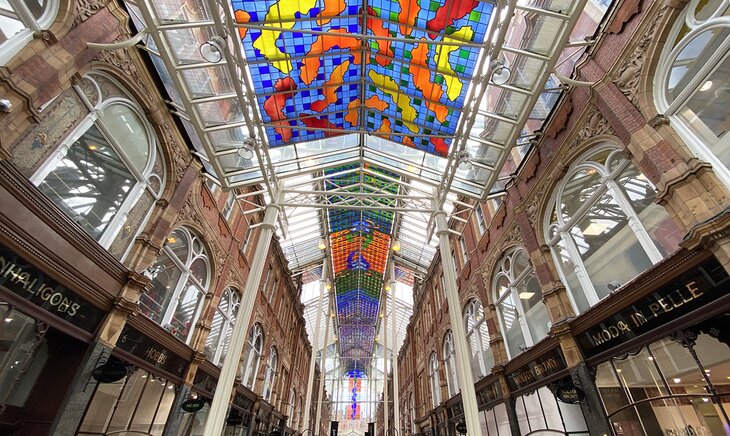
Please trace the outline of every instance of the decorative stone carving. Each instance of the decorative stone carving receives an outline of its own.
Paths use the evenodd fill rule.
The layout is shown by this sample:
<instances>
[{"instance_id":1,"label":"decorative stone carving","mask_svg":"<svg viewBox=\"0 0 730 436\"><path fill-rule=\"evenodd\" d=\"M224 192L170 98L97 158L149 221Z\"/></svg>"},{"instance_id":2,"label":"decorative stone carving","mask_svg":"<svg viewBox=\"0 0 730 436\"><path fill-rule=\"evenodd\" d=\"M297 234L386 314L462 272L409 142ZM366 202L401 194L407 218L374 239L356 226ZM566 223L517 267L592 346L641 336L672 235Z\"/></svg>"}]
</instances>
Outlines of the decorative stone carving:
<instances>
[{"instance_id":1,"label":"decorative stone carving","mask_svg":"<svg viewBox=\"0 0 730 436\"><path fill-rule=\"evenodd\" d=\"M148 96L153 95L149 88L146 86L146 82L140 73L131 56L127 50L121 49L119 50L101 50L93 61L101 62L112 66L124 73L123 75L129 78L131 83L140 89L139 95L145 99L145 103L150 107L151 103ZM113 42L117 42L126 39L127 35L124 35Z\"/></svg>"},{"instance_id":2,"label":"decorative stone carving","mask_svg":"<svg viewBox=\"0 0 730 436\"><path fill-rule=\"evenodd\" d=\"M646 61L646 50L654 39L658 29L664 15L669 8L664 4L655 16L651 21L643 35L639 40L624 66L619 69L617 74L614 76L613 81L617 86L638 109L639 107L639 88L641 72Z\"/></svg>"},{"instance_id":3,"label":"decorative stone carving","mask_svg":"<svg viewBox=\"0 0 730 436\"><path fill-rule=\"evenodd\" d=\"M564 158L568 159L572 158L574 152L586 141L596 136L615 133L609 122L600 111L594 108L586 117L584 123L565 151L562 155ZM568 167L568 162L564 162L565 166Z\"/></svg>"},{"instance_id":4,"label":"decorative stone carving","mask_svg":"<svg viewBox=\"0 0 730 436\"><path fill-rule=\"evenodd\" d=\"M183 149L181 145L176 139L171 128L166 122L161 125L165 142L168 146L167 148L170 153L170 158L173 164L173 170L175 174L175 180L179 181L190 164L192 159L187 149Z\"/></svg>"},{"instance_id":5,"label":"decorative stone carving","mask_svg":"<svg viewBox=\"0 0 730 436\"><path fill-rule=\"evenodd\" d=\"M81 23L85 21L90 17L97 13L100 10L105 7L109 0L76 0L75 3L75 10L76 8L75 17L71 28L76 27Z\"/></svg>"},{"instance_id":6,"label":"decorative stone carving","mask_svg":"<svg viewBox=\"0 0 730 436\"><path fill-rule=\"evenodd\" d=\"M208 242L208 247L212 252L209 253L210 259L214 262L213 267L216 279L220 277L223 270L222 266L224 265L226 260L229 255L219 246L218 241L208 222L202 218L202 216L194 202L194 196L190 195L178 214L178 221L187 221L193 223L206 234L198 235L204 240Z\"/></svg>"},{"instance_id":7,"label":"decorative stone carving","mask_svg":"<svg viewBox=\"0 0 730 436\"><path fill-rule=\"evenodd\" d=\"M535 193L524 203L524 209L526 213L531 224L534 226L539 215L540 205L545 194L546 186L551 185L552 180L549 178L539 185L539 186Z\"/></svg>"}]
</instances>

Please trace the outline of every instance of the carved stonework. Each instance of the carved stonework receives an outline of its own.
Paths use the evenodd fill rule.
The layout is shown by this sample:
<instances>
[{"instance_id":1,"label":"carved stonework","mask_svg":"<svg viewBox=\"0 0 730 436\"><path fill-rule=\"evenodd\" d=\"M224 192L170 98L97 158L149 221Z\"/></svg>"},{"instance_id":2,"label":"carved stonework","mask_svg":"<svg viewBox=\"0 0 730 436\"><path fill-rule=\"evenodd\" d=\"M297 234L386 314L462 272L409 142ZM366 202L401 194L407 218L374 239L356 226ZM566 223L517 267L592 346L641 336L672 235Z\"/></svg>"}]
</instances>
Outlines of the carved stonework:
<instances>
[{"instance_id":1,"label":"carved stonework","mask_svg":"<svg viewBox=\"0 0 730 436\"><path fill-rule=\"evenodd\" d=\"M112 66L124 73L123 76L129 78L131 82L141 90L140 95L147 99L152 93L146 85L146 82L128 51L123 49L118 50L101 50L93 60L107 64ZM118 42L127 38L126 34L113 42ZM151 101L147 100L145 103L149 106Z\"/></svg>"},{"instance_id":2,"label":"carved stonework","mask_svg":"<svg viewBox=\"0 0 730 436\"><path fill-rule=\"evenodd\" d=\"M503 243L505 245L511 245L515 243L524 246L523 240L520 227L518 225L514 225L511 230L507 234Z\"/></svg>"},{"instance_id":3,"label":"carved stonework","mask_svg":"<svg viewBox=\"0 0 730 436\"><path fill-rule=\"evenodd\" d=\"M90 17L105 7L109 0L75 0L75 18L72 27L76 27L81 23L85 21Z\"/></svg>"},{"instance_id":4,"label":"carved stonework","mask_svg":"<svg viewBox=\"0 0 730 436\"><path fill-rule=\"evenodd\" d=\"M209 255L214 264L212 266L215 272L216 279L219 278L223 270L222 265L224 265L226 260L229 255L218 245L218 240L214 235L207 220L203 219L197 207L194 203L194 196L190 195L178 214L178 221L185 221L194 223L200 229L206 233L200 236L203 240L208 241L208 248L212 251Z\"/></svg>"},{"instance_id":5,"label":"carved stonework","mask_svg":"<svg viewBox=\"0 0 730 436\"><path fill-rule=\"evenodd\" d=\"M524 203L524 209L526 213L531 224L534 226L539 215L540 205L545 193L546 186L551 185L551 180L549 177L548 179L539 184L537 191Z\"/></svg>"},{"instance_id":6,"label":"carved stonework","mask_svg":"<svg viewBox=\"0 0 730 436\"><path fill-rule=\"evenodd\" d=\"M639 93L638 91L641 78L641 71L646 61L646 54L647 49L654 39L658 29L664 15L668 9L669 6L663 5L651 22L643 35L639 40L624 66L619 69L618 73L614 76L613 81L617 86L627 97L635 107L639 108Z\"/></svg>"},{"instance_id":7,"label":"carved stonework","mask_svg":"<svg viewBox=\"0 0 730 436\"><path fill-rule=\"evenodd\" d=\"M584 142L596 136L615 133L609 122L600 111L594 108L587 116L585 122L562 155L567 158L571 158L575 150L579 148Z\"/></svg>"},{"instance_id":8,"label":"carved stonework","mask_svg":"<svg viewBox=\"0 0 730 436\"><path fill-rule=\"evenodd\" d=\"M187 169L191 162L191 158L190 155L176 139L170 126L166 122L161 125L164 139L168 146L168 149L170 153L170 157L173 163L173 170L175 174L175 180L179 181Z\"/></svg>"}]
</instances>

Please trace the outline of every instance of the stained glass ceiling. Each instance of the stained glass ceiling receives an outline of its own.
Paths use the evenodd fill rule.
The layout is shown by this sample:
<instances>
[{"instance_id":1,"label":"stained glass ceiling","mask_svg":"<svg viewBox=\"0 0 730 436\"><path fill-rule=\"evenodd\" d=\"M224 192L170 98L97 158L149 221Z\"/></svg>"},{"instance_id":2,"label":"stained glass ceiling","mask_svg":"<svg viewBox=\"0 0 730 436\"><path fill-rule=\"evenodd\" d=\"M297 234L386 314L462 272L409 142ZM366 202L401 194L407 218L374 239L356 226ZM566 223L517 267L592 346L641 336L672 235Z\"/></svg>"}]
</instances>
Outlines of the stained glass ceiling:
<instances>
[{"instance_id":1,"label":"stained glass ceiling","mask_svg":"<svg viewBox=\"0 0 730 436\"><path fill-rule=\"evenodd\" d=\"M143 43L169 95L168 105L184 127L199 158L224 187L252 186L269 204L275 192L281 194L281 212L277 234L294 273L323 262L326 251L314 249L318 241L326 238L335 279L342 282L335 292L341 341L352 328L347 349L352 357L367 351L377 330L371 315L379 310L383 271L391 241L399 240L403 249L393 258L395 265L423 275L435 256L434 211L444 210L451 221L463 221L471 205L503 190L536 140L563 90L555 71L570 78L607 10L605 0L367 0L359 3L354 0L125 0L136 27L147 32ZM222 48L217 60L204 55L213 43Z\"/></svg>"}]
</instances>

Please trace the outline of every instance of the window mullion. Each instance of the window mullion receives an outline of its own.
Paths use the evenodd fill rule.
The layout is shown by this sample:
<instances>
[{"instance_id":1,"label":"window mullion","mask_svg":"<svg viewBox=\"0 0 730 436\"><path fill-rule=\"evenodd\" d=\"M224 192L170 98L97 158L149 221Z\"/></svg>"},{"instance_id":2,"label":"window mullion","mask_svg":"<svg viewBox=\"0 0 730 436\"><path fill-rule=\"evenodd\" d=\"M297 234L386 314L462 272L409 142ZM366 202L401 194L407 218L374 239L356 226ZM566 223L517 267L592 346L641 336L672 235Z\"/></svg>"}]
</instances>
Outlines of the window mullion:
<instances>
[{"instance_id":1,"label":"window mullion","mask_svg":"<svg viewBox=\"0 0 730 436\"><path fill-rule=\"evenodd\" d=\"M162 319L162 325L171 323L171 319L177 306L178 301L183 288L184 288L187 283L189 274L190 276L190 271L183 271L179 280L175 288L167 308L165 309L165 313Z\"/></svg>"},{"instance_id":2,"label":"window mullion","mask_svg":"<svg viewBox=\"0 0 730 436\"><path fill-rule=\"evenodd\" d=\"M195 312L194 310L193 316L190 321L191 327L188 332L185 342L189 343L195 330L195 326L202 310L204 304L205 298L206 293L200 288L196 286L194 286L198 295L199 300L196 305Z\"/></svg>"},{"instance_id":3,"label":"window mullion","mask_svg":"<svg viewBox=\"0 0 730 436\"><path fill-rule=\"evenodd\" d=\"M607 185L610 193L621 208L624 213L627 217L630 228L635 234L639 242L651 261L655 264L664 258L654 244L650 236L644 227L630 202L615 180L608 180Z\"/></svg>"},{"instance_id":4,"label":"window mullion","mask_svg":"<svg viewBox=\"0 0 730 436\"><path fill-rule=\"evenodd\" d=\"M717 51L710 56L700 70L680 93L669 105L664 115L675 115L697 91L700 84L705 82L708 76L712 74L719 67L722 62L723 58L727 56L728 51L730 45L730 41L724 41ZM695 38L697 34L710 30L712 28L704 28L690 38ZM678 54L688 45L683 45L681 49L676 49ZM673 64L668 65L670 72ZM671 57L670 61L675 57ZM721 28L723 26L716 26Z\"/></svg>"},{"instance_id":5,"label":"window mullion","mask_svg":"<svg viewBox=\"0 0 730 436\"><path fill-rule=\"evenodd\" d=\"M23 1L15 0L8 0L12 8L24 25L35 32L42 30L38 24L35 18L27 6Z\"/></svg>"},{"instance_id":6,"label":"window mullion","mask_svg":"<svg viewBox=\"0 0 730 436\"><path fill-rule=\"evenodd\" d=\"M510 286L510 293L512 297L513 301L515 301L514 307L516 308L518 317L517 321L521 328L525 342L527 347L531 347L534 343L529 327L521 300L519 298L519 293L516 287Z\"/></svg>"},{"instance_id":7,"label":"window mullion","mask_svg":"<svg viewBox=\"0 0 730 436\"><path fill-rule=\"evenodd\" d=\"M577 277L590 306L597 304L599 300L598 296L588 274L579 251L569 231L565 230L560 233L562 235L561 239L565 244L566 251L568 252L569 258L574 262ZM566 280L565 286L570 288ZM572 292L577 292L580 290L569 290Z\"/></svg>"}]
</instances>

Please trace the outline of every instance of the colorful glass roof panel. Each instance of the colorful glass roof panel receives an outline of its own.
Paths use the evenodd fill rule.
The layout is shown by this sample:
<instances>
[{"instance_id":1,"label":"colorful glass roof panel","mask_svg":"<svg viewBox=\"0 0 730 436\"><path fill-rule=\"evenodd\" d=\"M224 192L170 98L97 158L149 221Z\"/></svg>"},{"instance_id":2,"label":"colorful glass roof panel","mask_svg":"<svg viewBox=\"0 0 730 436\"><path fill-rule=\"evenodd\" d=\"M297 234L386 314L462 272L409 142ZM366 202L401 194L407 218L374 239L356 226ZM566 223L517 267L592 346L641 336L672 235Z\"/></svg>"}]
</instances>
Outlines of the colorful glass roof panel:
<instances>
[{"instance_id":1,"label":"colorful glass roof panel","mask_svg":"<svg viewBox=\"0 0 730 436\"><path fill-rule=\"evenodd\" d=\"M313 140L354 131L384 133L384 138L430 153L445 156L455 133L468 86L472 77L492 13L493 4L474 0L371 0L363 10L363 3L352 0L276 0L254 1L232 0L235 17L241 27L239 31L269 143L272 147Z\"/></svg>"}]
</instances>

